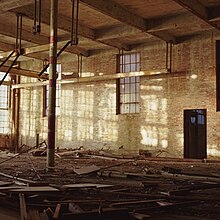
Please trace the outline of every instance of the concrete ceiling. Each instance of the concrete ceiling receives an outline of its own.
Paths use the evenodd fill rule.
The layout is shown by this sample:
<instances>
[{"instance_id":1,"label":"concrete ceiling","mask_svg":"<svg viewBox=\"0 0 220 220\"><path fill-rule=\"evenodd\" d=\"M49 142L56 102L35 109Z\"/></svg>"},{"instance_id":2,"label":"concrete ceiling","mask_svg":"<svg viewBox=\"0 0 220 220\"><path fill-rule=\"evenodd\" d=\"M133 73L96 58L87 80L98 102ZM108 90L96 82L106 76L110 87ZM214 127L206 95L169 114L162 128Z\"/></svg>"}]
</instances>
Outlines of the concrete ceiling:
<instances>
[{"instance_id":1,"label":"concrete ceiling","mask_svg":"<svg viewBox=\"0 0 220 220\"><path fill-rule=\"evenodd\" d=\"M191 36L206 32L216 31L220 30L220 0L121 0L80 0L79 9L79 44L76 46L68 47L65 52L76 54L80 54L86 57L92 55L95 51L115 48L116 49L122 49L128 51L138 45L157 41L180 43ZM42 0L42 31L40 35L32 33L34 12L34 0L0 0L0 51L11 51L15 44L16 28L16 14L23 14L22 47L29 51L26 55L29 57L42 60L46 58L49 45L50 2L50 0ZM58 37L59 41L58 48L61 48L70 37L71 23L71 0L59 0ZM2 56L8 55L5 52Z\"/></svg>"}]
</instances>

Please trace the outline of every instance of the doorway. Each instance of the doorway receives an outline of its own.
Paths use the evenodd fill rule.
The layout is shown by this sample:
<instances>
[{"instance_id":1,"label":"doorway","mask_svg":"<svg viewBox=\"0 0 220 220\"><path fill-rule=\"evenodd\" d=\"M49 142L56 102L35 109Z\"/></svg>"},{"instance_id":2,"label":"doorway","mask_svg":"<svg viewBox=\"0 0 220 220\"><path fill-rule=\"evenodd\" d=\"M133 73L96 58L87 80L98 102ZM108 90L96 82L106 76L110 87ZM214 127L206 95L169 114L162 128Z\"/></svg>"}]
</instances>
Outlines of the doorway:
<instances>
[{"instance_id":1,"label":"doorway","mask_svg":"<svg viewBox=\"0 0 220 220\"><path fill-rule=\"evenodd\" d=\"M191 109L187 110L184 110L184 158L202 159L207 157L207 132L206 113L206 109Z\"/></svg>"}]
</instances>

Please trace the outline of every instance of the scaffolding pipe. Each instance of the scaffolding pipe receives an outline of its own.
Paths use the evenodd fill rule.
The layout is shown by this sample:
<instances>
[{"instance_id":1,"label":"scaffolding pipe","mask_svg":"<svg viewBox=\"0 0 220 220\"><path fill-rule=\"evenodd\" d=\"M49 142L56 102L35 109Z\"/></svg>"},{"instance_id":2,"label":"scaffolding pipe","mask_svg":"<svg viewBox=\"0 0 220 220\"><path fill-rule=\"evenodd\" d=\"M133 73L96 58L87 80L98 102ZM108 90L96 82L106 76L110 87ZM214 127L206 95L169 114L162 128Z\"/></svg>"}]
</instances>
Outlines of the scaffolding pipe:
<instances>
[{"instance_id":1,"label":"scaffolding pipe","mask_svg":"<svg viewBox=\"0 0 220 220\"><path fill-rule=\"evenodd\" d=\"M58 0L51 0L51 4L50 25L50 41L49 62L49 91L48 118L48 137L47 158L47 169L54 167L55 145L55 128L56 124L55 122L56 116L55 118L56 96L56 76L57 54L57 28L58 6Z\"/></svg>"}]
</instances>

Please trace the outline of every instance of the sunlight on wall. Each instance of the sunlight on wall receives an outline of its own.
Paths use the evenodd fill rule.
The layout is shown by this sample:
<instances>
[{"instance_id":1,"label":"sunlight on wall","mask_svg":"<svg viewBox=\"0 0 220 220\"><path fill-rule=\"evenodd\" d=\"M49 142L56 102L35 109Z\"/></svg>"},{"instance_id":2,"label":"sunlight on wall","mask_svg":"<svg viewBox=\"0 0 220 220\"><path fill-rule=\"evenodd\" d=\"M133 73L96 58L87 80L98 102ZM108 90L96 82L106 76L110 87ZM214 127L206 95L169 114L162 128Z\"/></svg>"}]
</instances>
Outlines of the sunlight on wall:
<instances>
[{"instance_id":1,"label":"sunlight on wall","mask_svg":"<svg viewBox=\"0 0 220 220\"><path fill-rule=\"evenodd\" d=\"M157 132L155 127L152 129L151 127L150 130L146 130L142 128L141 131L142 138L141 143L144 145L154 146L154 147L158 145L158 137Z\"/></svg>"},{"instance_id":2,"label":"sunlight on wall","mask_svg":"<svg viewBox=\"0 0 220 220\"><path fill-rule=\"evenodd\" d=\"M88 77L96 75L95 74L91 72L82 72L81 75L83 77Z\"/></svg>"},{"instance_id":3,"label":"sunlight on wall","mask_svg":"<svg viewBox=\"0 0 220 220\"><path fill-rule=\"evenodd\" d=\"M217 145L208 145L207 148L207 155L213 157L211 156L216 157L220 157L220 153L219 148Z\"/></svg>"},{"instance_id":4,"label":"sunlight on wall","mask_svg":"<svg viewBox=\"0 0 220 220\"><path fill-rule=\"evenodd\" d=\"M77 131L77 140L82 140L93 139L93 119L94 99L94 92L92 91L78 91L77 111L77 116L78 120L77 125L78 126Z\"/></svg>"},{"instance_id":5,"label":"sunlight on wall","mask_svg":"<svg viewBox=\"0 0 220 220\"><path fill-rule=\"evenodd\" d=\"M36 137L36 115L39 107L37 101L36 102L37 96L37 91L32 88L31 89L23 90L21 96L22 96L21 101L21 115L23 116L21 120L20 121L22 127L21 132L22 135L28 137Z\"/></svg>"},{"instance_id":6,"label":"sunlight on wall","mask_svg":"<svg viewBox=\"0 0 220 220\"><path fill-rule=\"evenodd\" d=\"M101 98L100 101L99 105L98 114L100 119L98 122L98 136L99 140L106 141L114 141L114 142L118 140L118 128L117 117L115 113L116 105L116 96L114 91L115 87L115 85L113 86L110 84L105 84L105 88L110 88L110 91L105 93ZM113 87L113 91L112 89Z\"/></svg>"},{"instance_id":7,"label":"sunlight on wall","mask_svg":"<svg viewBox=\"0 0 220 220\"><path fill-rule=\"evenodd\" d=\"M141 90L149 90L158 91L162 91L163 90L163 86L153 86L155 85L151 86L141 85L140 89L141 87Z\"/></svg>"},{"instance_id":8,"label":"sunlight on wall","mask_svg":"<svg viewBox=\"0 0 220 220\"><path fill-rule=\"evenodd\" d=\"M164 99L163 90L164 89L162 85L142 85L141 88L142 92L143 91L141 96L142 110L145 116L143 124L140 129L141 136L142 138L140 143L151 148L155 150L155 149L160 148L164 148L162 149L168 148L168 130L167 126L168 122L167 105L167 100L165 97Z\"/></svg>"}]
</instances>

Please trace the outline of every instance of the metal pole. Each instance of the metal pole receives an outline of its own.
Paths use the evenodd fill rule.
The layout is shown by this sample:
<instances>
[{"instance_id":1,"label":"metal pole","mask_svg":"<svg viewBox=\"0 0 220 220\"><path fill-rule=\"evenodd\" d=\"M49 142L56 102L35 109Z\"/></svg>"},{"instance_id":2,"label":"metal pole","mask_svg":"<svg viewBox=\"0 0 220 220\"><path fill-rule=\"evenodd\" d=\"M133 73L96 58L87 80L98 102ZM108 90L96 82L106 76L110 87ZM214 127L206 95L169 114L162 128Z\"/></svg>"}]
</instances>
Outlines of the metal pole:
<instances>
[{"instance_id":1,"label":"metal pole","mask_svg":"<svg viewBox=\"0 0 220 220\"><path fill-rule=\"evenodd\" d=\"M56 98L56 74L57 54L57 27L58 7L58 0L51 0L51 6L50 27L50 41L49 62L49 91L48 118L48 137L47 158L47 167L48 169L52 167L54 167L55 145L55 125L56 125L55 121L56 117L55 118Z\"/></svg>"}]
</instances>

